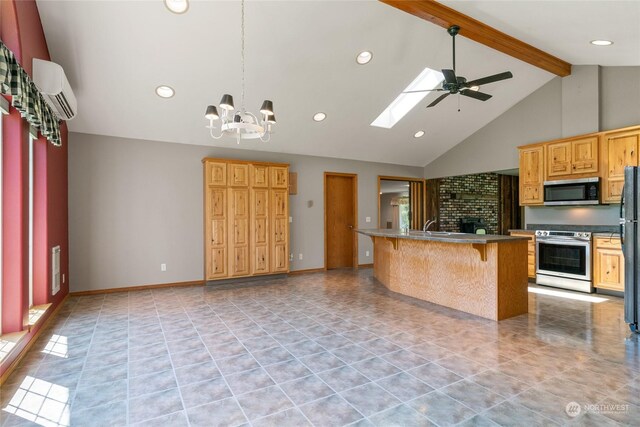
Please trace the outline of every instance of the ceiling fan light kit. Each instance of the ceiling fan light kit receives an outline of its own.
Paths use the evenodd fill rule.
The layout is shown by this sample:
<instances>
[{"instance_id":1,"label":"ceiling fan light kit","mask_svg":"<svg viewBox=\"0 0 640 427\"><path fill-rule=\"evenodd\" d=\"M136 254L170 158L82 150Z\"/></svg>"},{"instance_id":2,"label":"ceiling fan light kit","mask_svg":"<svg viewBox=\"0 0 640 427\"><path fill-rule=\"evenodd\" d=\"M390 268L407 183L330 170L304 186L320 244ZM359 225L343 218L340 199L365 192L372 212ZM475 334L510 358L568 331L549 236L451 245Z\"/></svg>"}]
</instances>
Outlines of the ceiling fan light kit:
<instances>
[{"instance_id":1,"label":"ceiling fan light kit","mask_svg":"<svg viewBox=\"0 0 640 427\"><path fill-rule=\"evenodd\" d=\"M205 117L209 122L208 128L210 132L210 136L215 139L219 139L224 135L235 137L238 145L241 140L254 139L259 139L264 142L269 141L272 131L272 127L276 122L272 100L264 100L260 109L260 118L254 114L246 110L244 106L245 90L245 57L244 53L245 39L245 23L244 0L241 0L241 50L242 78L241 107L236 113L233 98L230 94L224 94L219 104L221 111L219 115L216 105L210 105L206 107ZM221 121L220 129L218 133L213 132L218 128L214 125L217 120Z\"/></svg>"}]
</instances>

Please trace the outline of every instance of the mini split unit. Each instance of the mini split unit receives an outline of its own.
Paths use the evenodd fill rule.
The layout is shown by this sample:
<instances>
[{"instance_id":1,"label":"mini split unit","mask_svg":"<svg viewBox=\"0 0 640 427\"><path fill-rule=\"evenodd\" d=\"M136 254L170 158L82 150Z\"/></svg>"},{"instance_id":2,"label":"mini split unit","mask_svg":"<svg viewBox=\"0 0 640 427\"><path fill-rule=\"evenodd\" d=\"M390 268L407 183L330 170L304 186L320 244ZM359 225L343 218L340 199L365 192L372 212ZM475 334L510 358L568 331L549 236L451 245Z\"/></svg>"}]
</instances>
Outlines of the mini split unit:
<instances>
[{"instance_id":1,"label":"mini split unit","mask_svg":"<svg viewBox=\"0 0 640 427\"><path fill-rule=\"evenodd\" d=\"M37 59L33 59L33 78L34 82L43 95L48 104L51 106L61 120L70 120L76 116L77 112L77 102L74 94L64 72L63 68L59 65L53 62Z\"/></svg>"}]
</instances>

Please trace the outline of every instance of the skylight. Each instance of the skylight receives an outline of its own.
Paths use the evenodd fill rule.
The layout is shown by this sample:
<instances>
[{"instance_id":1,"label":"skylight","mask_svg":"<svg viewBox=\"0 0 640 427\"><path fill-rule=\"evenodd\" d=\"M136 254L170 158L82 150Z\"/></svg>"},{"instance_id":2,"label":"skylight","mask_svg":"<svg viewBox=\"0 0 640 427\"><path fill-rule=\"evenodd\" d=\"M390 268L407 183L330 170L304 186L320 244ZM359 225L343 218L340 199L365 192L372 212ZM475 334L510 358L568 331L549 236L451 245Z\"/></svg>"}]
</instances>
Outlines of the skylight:
<instances>
[{"instance_id":1,"label":"skylight","mask_svg":"<svg viewBox=\"0 0 640 427\"><path fill-rule=\"evenodd\" d=\"M404 90L370 125L390 129L430 93L429 92L407 93L406 92L422 90L430 90L438 87L444 78L441 72L426 67Z\"/></svg>"}]
</instances>

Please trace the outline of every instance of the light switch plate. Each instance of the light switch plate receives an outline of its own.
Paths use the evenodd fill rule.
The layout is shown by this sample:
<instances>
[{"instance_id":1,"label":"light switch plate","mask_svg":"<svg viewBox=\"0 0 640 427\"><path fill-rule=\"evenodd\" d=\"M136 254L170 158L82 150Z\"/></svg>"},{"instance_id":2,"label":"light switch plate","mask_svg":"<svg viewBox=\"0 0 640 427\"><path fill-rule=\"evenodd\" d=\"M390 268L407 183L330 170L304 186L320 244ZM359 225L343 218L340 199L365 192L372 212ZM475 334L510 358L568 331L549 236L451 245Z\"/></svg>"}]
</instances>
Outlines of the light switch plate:
<instances>
[{"instance_id":1,"label":"light switch plate","mask_svg":"<svg viewBox=\"0 0 640 427\"><path fill-rule=\"evenodd\" d=\"M369 223L371 222L371 217L366 217L365 220L368 224Z\"/></svg>"},{"instance_id":2,"label":"light switch plate","mask_svg":"<svg viewBox=\"0 0 640 427\"><path fill-rule=\"evenodd\" d=\"M292 218L293 217L289 216L289 223L292 223Z\"/></svg>"},{"instance_id":3,"label":"light switch plate","mask_svg":"<svg viewBox=\"0 0 640 427\"><path fill-rule=\"evenodd\" d=\"M366 254L366 256L369 257L370 255L370 253L367 249Z\"/></svg>"}]
</instances>

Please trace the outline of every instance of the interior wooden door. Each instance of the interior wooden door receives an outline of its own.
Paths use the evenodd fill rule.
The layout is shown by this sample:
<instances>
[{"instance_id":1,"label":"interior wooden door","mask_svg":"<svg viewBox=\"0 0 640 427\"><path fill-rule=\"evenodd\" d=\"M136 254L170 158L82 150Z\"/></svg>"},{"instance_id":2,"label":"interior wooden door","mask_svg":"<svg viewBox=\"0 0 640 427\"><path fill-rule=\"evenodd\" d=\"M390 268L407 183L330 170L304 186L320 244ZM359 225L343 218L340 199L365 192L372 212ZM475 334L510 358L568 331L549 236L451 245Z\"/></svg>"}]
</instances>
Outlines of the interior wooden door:
<instances>
[{"instance_id":1,"label":"interior wooden door","mask_svg":"<svg viewBox=\"0 0 640 427\"><path fill-rule=\"evenodd\" d=\"M251 189L251 219L252 227L251 231L252 247L252 257L251 268L252 274L262 274L270 272L270 248L269 243L270 239L269 224L269 190L266 188Z\"/></svg>"},{"instance_id":2,"label":"interior wooden door","mask_svg":"<svg viewBox=\"0 0 640 427\"><path fill-rule=\"evenodd\" d=\"M354 231L357 226L357 175L325 173L325 268L330 269L349 267L357 267L357 237Z\"/></svg>"},{"instance_id":3,"label":"interior wooden door","mask_svg":"<svg viewBox=\"0 0 640 427\"><path fill-rule=\"evenodd\" d=\"M229 221L230 225L229 230L229 276L241 276L248 275L250 271L249 250L249 190L246 188L229 188Z\"/></svg>"}]
</instances>

